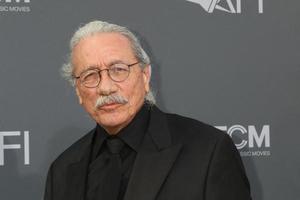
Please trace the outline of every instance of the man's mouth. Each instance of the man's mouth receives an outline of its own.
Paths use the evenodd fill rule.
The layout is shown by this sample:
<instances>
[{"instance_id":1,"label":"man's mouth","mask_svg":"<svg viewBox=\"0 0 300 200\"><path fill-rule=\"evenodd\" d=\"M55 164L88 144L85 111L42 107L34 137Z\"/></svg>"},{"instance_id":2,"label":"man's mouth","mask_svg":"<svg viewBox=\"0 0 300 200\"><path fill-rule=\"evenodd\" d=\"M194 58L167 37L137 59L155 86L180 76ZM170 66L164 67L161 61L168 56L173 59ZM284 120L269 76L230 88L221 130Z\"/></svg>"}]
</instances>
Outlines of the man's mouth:
<instances>
[{"instance_id":1,"label":"man's mouth","mask_svg":"<svg viewBox=\"0 0 300 200\"><path fill-rule=\"evenodd\" d=\"M123 104L115 103L108 103L106 104L105 104L101 106L99 106L99 109L102 110L108 111L113 110L117 108Z\"/></svg>"}]
</instances>

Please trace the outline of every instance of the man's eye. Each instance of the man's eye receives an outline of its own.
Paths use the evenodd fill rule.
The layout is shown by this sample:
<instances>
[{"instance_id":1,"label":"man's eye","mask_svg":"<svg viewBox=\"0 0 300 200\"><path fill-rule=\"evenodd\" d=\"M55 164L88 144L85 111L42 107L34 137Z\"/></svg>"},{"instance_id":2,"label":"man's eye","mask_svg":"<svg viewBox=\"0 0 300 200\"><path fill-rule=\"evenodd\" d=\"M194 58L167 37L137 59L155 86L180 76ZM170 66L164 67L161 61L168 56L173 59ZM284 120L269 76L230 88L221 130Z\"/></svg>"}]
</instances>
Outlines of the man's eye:
<instances>
[{"instance_id":1,"label":"man's eye","mask_svg":"<svg viewBox=\"0 0 300 200\"><path fill-rule=\"evenodd\" d=\"M115 70L113 71L123 72L121 71L126 71L126 69L118 67L113 69Z\"/></svg>"},{"instance_id":2,"label":"man's eye","mask_svg":"<svg viewBox=\"0 0 300 200\"><path fill-rule=\"evenodd\" d=\"M92 81L98 78L98 73L96 72L89 72L83 76L83 80L85 81L89 81L87 82Z\"/></svg>"},{"instance_id":3,"label":"man's eye","mask_svg":"<svg viewBox=\"0 0 300 200\"><path fill-rule=\"evenodd\" d=\"M114 73L120 73L128 71L126 67L120 66L115 66L111 68L110 71L112 71Z\"/></svg>"}]
</instances>

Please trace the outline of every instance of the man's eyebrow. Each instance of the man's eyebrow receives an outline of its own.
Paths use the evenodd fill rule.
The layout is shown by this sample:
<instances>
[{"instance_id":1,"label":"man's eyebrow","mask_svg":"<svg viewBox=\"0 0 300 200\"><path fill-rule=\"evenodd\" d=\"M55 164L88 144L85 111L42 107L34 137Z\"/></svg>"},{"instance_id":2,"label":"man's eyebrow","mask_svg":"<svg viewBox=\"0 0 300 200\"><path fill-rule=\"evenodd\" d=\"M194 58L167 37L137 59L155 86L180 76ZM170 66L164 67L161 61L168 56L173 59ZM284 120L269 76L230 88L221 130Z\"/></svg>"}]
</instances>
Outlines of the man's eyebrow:
<instances>
[{"instance_id":1,"label":"man's eyebrow","mask_svg":"<svg viewBox=\"0 0 300 200\"><path fill-rule=\"evenodd\" d=\"M122 60L118 59L114 60L113 60L109 62L105 65L105 67L109 67L115 64L125 64L127 63ZM94 65L89 65L85 67L84 68L84 69L81 73L86 71L96 69L101 69L99 68L103 66L101 66L96 64Z\"/></svg>"},{"instance_id":2,"label":"man's eyebrow","mask_svg":"<svg viewBox=\"0 0 300 200\"><path fill-rule=\"evenodd\" d=\"M89 70L98 69L100 68L96 65L90 65L86 67L82 72L88 71Z\"/></svg>"},{"instance_id":3,"label":"man's eyebrow","mask_svg":"<svg viewBox=\"0 0 300 200\"><path fill-rule=\"evenodd\" d=\"M122 60L118 59L116 60L114 60L107 63L107 67L108 67L115 64L123 64L127 63Z\"/></svg>"},{"instance_id":4,"label":"man's eyebrow","mask_svg":"<svg viewBox=\"0 0 300 200\"><path fill-rule=\"evenodd\" d=\"M99 67L95 65L94 66L92 65L85 67L84 68L81 72L79 72L78 76L79 76L83 73L90 70L99 69Z\"/></svg>"}]
</instances>

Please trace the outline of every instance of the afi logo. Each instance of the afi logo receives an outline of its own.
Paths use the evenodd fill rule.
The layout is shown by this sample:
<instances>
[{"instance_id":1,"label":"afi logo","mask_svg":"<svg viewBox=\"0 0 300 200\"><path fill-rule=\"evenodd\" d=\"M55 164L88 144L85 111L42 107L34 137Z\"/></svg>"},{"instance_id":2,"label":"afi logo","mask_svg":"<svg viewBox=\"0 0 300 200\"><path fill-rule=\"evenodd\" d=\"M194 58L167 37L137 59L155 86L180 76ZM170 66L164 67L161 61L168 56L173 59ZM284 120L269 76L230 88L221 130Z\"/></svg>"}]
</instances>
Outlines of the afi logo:
<instances>
[{"instance_id":1,"label":"afi logo","mask_svg":"<svg viewBox=\"0 0 300 200\"><path fill-rule=\"evenodd\" d=\"M22 1L20 0L4 0L5 3L10 3L14 2L19 3ZM30 3L30 0L23 0L24 3ZM1 0L0 0L1 3L3 1Z\"/></svg>"},{"instance_id":2,"label":"afi logo","mask_svg":"<svg viewBox=\"0 0 300 200\"><path fill-rule=\"evenodd\" d=\"M264 144L264 147L270 147L270 126L268 125L264 125L261 130L259 134L255 126L251 125L247 127L247 130L244 126L238 125L234 125L230 127L224 126L217 126L215 127L223 131L227 131L227 132L232 138L234 134L235 135L239 137L237 138L240 138L240 141L235 141L235 146L236 144L237 149L241 149L245 147L246 145L250 148L254 148L255 146L259 148L261 148Z\"/></svg>"},{"instance_id":3,"label":"afi logo","mask_svg":"<svg viewBox=\"0 0 300 200\"><path fill-rule=\"evenodd\" d=\"M23 136L23 137L21 136L21 132L19 131L3 131L5 132L0 132L0 166L3 166L4 164L4 150L16 150L24 148L23 149L24 161L24 165L28 165L30 164L29 149L29 131L24 131ZM17 137L15 136L21 137L22 137L23 143L23 147L21 147L21 144L5 144L4 141L4 137Z\"/></svg>"},{"instance_id":4,"label":"afi logo","mask_svg":"<svg viewBox=\"0 0 300 200\"><path fill-rule=\"evenodd\" d=\"M216 9L229 13L241 13L242 0L235 0L236 1L236 2L235 6L232 2L233 0L185 0L187 1L195 3L201 5L205 11L206 10L209 13L211 13ZM263 0L258 0L258 13L263 13Z\"/></svg>"}]
</instances>

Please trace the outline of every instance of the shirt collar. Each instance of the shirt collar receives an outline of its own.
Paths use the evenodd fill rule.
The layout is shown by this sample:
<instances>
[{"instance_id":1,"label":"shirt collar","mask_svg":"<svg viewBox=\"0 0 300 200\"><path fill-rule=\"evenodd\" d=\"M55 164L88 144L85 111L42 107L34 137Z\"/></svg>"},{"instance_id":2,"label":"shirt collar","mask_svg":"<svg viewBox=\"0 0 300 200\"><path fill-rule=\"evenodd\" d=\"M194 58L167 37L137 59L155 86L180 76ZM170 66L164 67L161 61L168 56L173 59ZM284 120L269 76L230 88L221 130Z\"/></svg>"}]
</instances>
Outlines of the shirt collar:
<instances>
[{"instance_id":1,"label":"shirt collar","mask_svg":"<svg viewBox=\"0 0 300 200\"><path fill-rule=\"evenodd\" d=\"M147 131L149 118L149 106L148 106L144 104L129 125L124 128L119 132L117 136L121 138L124 142L137 152L144 136L145 132Z\"/></svg>"}]
</instances>

